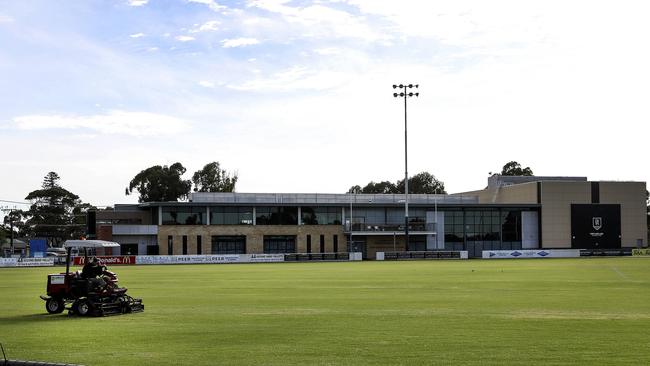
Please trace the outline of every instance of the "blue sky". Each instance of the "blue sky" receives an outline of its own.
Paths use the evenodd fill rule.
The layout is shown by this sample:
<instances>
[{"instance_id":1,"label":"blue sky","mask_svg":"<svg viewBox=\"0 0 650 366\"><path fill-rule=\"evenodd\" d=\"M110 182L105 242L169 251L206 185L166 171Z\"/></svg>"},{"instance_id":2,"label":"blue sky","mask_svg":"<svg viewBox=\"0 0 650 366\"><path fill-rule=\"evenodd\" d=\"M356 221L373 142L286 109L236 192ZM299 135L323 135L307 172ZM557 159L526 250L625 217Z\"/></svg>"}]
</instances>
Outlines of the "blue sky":
<instances>
[{"instance_id":1,"label":"blue sky","mask_svg":"<svg viewBox=\"0 0 650 366\"><path fill-rule=\"evenodd\" d=\"M0 1L0 140L4 153L0 158L0 199L20 200L37 187L48 170L60 173L63 185L88 202L101 205L136 201L136 196L124 196L124 188L135 174L151 165L181 162L188 168L187 178L206 163L217 160L227 169L239 171L238 192L345 192L351 185L380 180L397 180L403 176L403 105L392 97L392 83L419 82L421 97L409 101L409 173L429 171L445 182L448 192L461 192L484 187L488 172L498 171L507 161L516 160L540 175L575 175L597 180L648 180L650 169L646 163L650 50L647 46L649 4L643 1L494 1L405 1L363 0L300 1L272 0L218 2L210 0Z\"/></svg>"}]
</instances>

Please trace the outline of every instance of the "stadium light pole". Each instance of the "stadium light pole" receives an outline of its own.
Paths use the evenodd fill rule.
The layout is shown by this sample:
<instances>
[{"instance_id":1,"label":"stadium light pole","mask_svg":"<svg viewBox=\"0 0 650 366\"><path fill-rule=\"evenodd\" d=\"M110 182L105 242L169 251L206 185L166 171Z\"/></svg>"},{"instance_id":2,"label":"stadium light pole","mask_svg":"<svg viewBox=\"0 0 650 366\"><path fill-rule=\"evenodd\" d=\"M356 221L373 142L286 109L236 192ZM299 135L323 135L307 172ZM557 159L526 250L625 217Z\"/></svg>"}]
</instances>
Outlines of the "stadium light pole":
<instances>
[{"instance_id":1,"label":"stadium light pole","mask_svg":"<svg viewBox=\"0 0 650 366\"><path fill-rule=\"evenodd\" d=\"M394 91L393 96L396 98L404 98L404 139L405 143L404 147L405 153L405 179L404 181L405 189L405 242L406 249L408 252L409 244L409 233L408 194L408 170L407 125L407 99L410 97L418 97L420 93L416 91L419 89L419 84L398 84L400 85L393 84ZM413 89L417 92L407 91ZM399 94L397 91L398 87L400 89Z\"/></svg>"}]
</instances>

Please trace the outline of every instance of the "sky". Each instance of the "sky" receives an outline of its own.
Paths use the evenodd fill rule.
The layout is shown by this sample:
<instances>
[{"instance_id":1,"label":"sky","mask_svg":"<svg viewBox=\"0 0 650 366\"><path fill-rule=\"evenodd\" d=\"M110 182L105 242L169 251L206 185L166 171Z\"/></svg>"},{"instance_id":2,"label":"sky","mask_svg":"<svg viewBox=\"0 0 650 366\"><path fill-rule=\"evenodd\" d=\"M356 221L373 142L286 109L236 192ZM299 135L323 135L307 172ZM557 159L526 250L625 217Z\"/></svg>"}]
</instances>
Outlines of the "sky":
<instances>
[{"instance_id":1,"label":"sky","mask_svg":"<svg viewBox=\"0 0 650 366\"><path fill-rule=\"evenodd\" d=\"M38 188L49 170L59 173L62 186L97 206L137 202L137 194L125 196L124 189L138 172L151 166L181 163L187 168L186 179L206 164L218 160L225 169L238 174L237 192L345 193L352 185L404 178L404 102L393 97L393 84L418 83L420 96L408 99L408 174L428 171L444 182L448 192L454 193L484 188L489 172L499 172L504 164L514 159L538 175L586 176L591 180L649 180L650 165L646 163L650 110L649 1L525 1L263 0L229 1L195 0L0 1L0 200L23 202L27 193ZM16 205L0 201L0 207Z\"/></svg>"}]
</instances>

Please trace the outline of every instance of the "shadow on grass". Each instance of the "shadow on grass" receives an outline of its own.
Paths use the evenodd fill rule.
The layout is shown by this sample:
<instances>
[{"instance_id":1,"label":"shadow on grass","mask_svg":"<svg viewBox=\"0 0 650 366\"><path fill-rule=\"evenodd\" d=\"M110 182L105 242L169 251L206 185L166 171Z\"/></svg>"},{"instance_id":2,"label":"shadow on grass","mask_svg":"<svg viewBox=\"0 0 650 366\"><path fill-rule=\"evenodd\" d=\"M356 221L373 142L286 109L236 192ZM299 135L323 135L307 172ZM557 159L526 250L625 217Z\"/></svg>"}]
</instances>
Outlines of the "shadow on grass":
<instances>
[{"instance_id":1,"label":"shadow on grass","mask_svg":"<svg viewBox=\"0 0 650 366\"><path fill-rule=\"evenodd\" d=\"M12 324L24 324L35 323L69 321L73 319L81 319L81 317L70 316L64 313L60 314L55 314L39 313L37 314L26 314L11 316L0 316L0 323L7 325Z\"/></svg>"}]
</instances>

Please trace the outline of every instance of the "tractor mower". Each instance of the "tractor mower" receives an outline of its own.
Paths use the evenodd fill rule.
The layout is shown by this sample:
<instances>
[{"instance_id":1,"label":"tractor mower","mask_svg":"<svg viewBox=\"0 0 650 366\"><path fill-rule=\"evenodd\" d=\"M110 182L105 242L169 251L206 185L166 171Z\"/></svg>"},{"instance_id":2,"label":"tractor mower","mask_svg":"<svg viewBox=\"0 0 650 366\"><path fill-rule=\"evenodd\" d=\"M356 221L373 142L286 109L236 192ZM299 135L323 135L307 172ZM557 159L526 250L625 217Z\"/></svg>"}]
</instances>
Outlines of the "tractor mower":
<instances>
[{"instance_id":1,"label":"tractor mower","mask_svg":"<svg viewBox=\"0 0 650 366\"><path fill-rule=\"evenodd\" d=\"M83 248L85 264L89 265L88 249L120 247L118 243L98 240L69 240L64 243L66 250L66 273L48 274L47 291L47 296L39 296L46 302L45 307L48 313L53 314L61 313L67 309L69 315L90 316L103 316L145 311L141 299L135 299L127 294L127 288L119 287L117 276L105 267L95 263L96 268L89 270L70 272L71 250L76 249L78 253Z\"/></svg>"}]
</instances>

